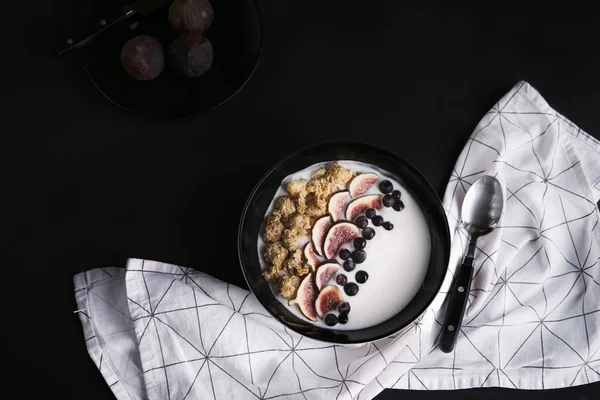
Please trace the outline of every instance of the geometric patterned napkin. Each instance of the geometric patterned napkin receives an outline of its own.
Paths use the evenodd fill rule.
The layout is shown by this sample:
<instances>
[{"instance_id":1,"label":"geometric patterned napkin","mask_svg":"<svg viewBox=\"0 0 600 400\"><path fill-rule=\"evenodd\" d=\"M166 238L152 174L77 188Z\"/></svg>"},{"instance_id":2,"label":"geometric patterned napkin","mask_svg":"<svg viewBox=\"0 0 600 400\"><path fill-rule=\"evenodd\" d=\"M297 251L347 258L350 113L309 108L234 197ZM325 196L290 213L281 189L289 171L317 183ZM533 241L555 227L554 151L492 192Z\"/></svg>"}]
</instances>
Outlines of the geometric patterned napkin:
<instances>
[{"instance_id":1,"label":"geometric patterned napkin","mask_svg":"<svg viewBox=\"0 0 600 400\"><path fill-rule=\"evenodd\" d=\"M88 351L118 400L151 399L371 399L384 388L423 389L459 389L483 386L496 386L525 389L556 388L600 381L600 262L600 215L596 203L600 198L600 144L550 107L538 92L526 82L520 82L482 118L457 161L443 200L453 236L450 265L442 290L420 322L390 337L362 345L334 345L305 338L285 328L268 315L251 293L189 268L147 260L129 259L126 268L97 268L74 276L75 293ZM505 208L498 228L479 240L474 263L475 270L468 305L454 351L446 355L437 348L447 290L465 249L467 235L460 223L460 209L466 190L482 174L496 175L505 190Z\"/></svg>"}]
</instances>

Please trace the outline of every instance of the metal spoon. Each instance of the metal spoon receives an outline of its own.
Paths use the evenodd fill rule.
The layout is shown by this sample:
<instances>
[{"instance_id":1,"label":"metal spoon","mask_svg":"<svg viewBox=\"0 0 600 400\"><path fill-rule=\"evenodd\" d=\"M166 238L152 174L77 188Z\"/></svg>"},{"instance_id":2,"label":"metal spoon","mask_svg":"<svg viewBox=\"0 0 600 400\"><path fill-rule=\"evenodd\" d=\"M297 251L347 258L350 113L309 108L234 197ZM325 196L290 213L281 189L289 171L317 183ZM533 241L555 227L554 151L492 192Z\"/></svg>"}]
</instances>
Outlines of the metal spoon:
<instances>
[{"instance_id":1,"label":"metal spoon","mask_svg":"<svg viewBox=\"0 0 600 400\"><path fill-rule=\"evenodd\" d=\"M470 235L470 239L466 256L456 272L452 284L445 318L442 328L440 347L442 351L447 353L453 350L463 317L469 294L473 271L473 264L476 247L476 243L478 238L491 232L497 225L501 216L504 202L501 184L494 177L485 175L481 177L470 187L465 196L462 207L461 216L464 225Z\"/></svg>"}]
</instances>

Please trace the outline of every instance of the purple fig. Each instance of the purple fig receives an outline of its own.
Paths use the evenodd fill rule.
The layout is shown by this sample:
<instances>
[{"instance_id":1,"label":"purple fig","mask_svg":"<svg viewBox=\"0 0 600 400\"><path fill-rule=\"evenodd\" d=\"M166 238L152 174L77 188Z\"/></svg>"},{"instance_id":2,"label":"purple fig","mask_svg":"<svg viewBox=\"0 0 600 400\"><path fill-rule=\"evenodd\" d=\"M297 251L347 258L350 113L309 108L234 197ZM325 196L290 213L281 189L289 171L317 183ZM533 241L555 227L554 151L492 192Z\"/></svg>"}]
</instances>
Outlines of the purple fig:
<instances>
[{"instance_id":1,"label":"purple fig","mask_svg":"<svg viewBox=\"0 0 600 400\"><path fill-rule=\"evenodd\" d=\"M169 50L169 64L172 70L177 74L184 77L199 77L208 71L212 65L214 57L213 49L209 40L205 38L199 30L182 34L171 43Z\"/></svg>"},{"instance_id":2,"label":"purple fig","mask_svg":"<svg viewBox=\"0 0 600 400\"><path fill-rule=\"evenodd\" d=\"M346 212L346 219L351 220L351 221L362 212L370 208L378 210L382 207L382 195L367 195L355 199L350 202L347 207Z\"/></svg>"},{"instance_id":3,"label":"purple fig","mask_svg":"<svg viewBox=\"0 0 600 400\"><path fill-rule=\"evenodd\" d=\"M319 259L318 259L316 254L315 254L313 246L311 242L308 242L305 246L303 252L308 264L312 269L314 271L319 263Z\"/></svg>"},{"instance_id":4,"label":"purple fig","mask_svg":"<svg viewBox=\"0 0 600 400\"><path fill-rule=\"evenodd\" d=\"M364 173L357 175L350 183L349 188L350 196L355 197L361 195L368 191L371 186L377 181L378 176L374 173Z\"/></svg>"},{"instance_id":5,"label":"purple fig","mask_svg":"<svg viewBox=\"0 0 600 400\"><path fill-rule=\"evenodd\" d=\"M323 256L323 245L326 233L329 228L333 222L330 216L326 215L318 219L313 225L311 234L313 246L314 249L317 254Z\"/></svg>"},{"instance_id":6,"label":"purple fig","mask_svg":"<svg viewBox=\"0 0 600 400\"><path fill-rule=\"evenodd\" d=\"M164 70L165 66L165 55L163 45L155 38L148 35L139 35L127 41L122 48L120 54L121 64L127 74L134 79L141 81L146 81L154 79L160 75Z\"/></svg>"},{"instance_id":7,"label":"purple fig","mask_svg":"<svg viewBox=\"0 0 600 400\"><path fill-rule=\"evenodd\" d=\"M360 236L360 230L356 225L350 222L340 222L333 225L329 230L326 235L323 248L324 252L324 256L328 259L333 259L335 256L338 250L342 245Z\"/></svg>"},{"instance_id":8,"label":"purple fig","mask_svg":"<svg viewBox=\"0 0 600 400\"><path fill-rule=\"evenodd\" d=\"M182 32L198 30L204 32L209 28L213 21L214 13L212 5L209 0L174 0L168 11L168 21L171 28L175 31Z\"/></svg>"},{"instance_id":9,"label":"purple fig","mask_svg":"<svg viewBox=\"0 0 600 400\"><path fill-rule=\"evenodd\" d=\"M288 302L289 305L297 305L300 310L305 317L313 321L317 321L317 315L315 307L315 302L317 295L317 291L312 280L314 274L310 273L304 278L299 287L297 293L296 298Z\"/></svg>"},{"instance_id":10,"label":"purple fig","mask_svg":"<svg viewBox=\"0 0 600 400\"><path fill-rule=\"evenodd\" d=\"M332 195L329 201L328 206L328 211L334 221L336 221L343 218L344 214L344 208L346 204L350 201L351 197L349 191L342 191Z\"/></svg>"},{"instance_id":11,"label":"purple fig","mask_svg":"<svg viewBox=\"0 0 600 400\"><path fill-rule=\"evenodd\" d=\"M316 311L318 316L322 318L328 313L337 309L338 307L343 301L342 293L336 285L332 285L324 288L320 293L316 301Z\"/></svg>"},{"instance_id":12,"label":"purple fig","mask_svg":"<svg viewBox=\"0 0 600 400\"><path fill-rule=\"evenodd\" d=\"M338 270L341 266L335 261L328 261L319 266L317 270L315 278L317 289L321 290L328 283L331 278Z\"/></svg>"}]
</instances>

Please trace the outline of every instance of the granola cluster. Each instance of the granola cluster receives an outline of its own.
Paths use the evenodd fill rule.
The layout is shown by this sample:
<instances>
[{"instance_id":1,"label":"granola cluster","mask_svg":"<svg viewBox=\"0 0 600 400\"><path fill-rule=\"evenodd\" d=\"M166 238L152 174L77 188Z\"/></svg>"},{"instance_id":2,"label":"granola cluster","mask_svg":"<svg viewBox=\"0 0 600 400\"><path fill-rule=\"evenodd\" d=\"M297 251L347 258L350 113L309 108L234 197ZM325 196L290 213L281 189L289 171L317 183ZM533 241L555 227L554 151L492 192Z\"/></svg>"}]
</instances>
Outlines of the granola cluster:
<instances>
[{"instance_id":1,"label":"granola cluster","mask_svg":"<svg viewBox=\"0 0 600 400\"><path fill-rule=\"evenodd\" d=\"M264 259L270 266L264 273L266 278L278 284L279 295L288 300L295 298L297 289L300 284L300 278L310 272L310 268L300 246L299 238L308 235L315 220L327 213L327 205L330 197L353 178L354 173L337 162L332 162L314 172L311 176L310 180L302 179L291 180L284 185L287 195L279 197L276 201L273 212L267 217L262 239L268 244L264 250Z\"/></svg>"}]
</instances>

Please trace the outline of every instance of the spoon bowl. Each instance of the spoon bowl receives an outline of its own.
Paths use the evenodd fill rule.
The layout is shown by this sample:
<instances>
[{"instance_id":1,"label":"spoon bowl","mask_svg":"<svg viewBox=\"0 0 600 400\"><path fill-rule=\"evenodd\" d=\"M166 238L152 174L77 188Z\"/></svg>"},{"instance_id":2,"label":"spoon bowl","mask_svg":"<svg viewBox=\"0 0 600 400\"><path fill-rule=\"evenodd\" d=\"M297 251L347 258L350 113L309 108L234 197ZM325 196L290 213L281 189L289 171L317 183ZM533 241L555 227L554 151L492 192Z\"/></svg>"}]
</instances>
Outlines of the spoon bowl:
<instances>
[{"instance_id":1,"label":"spoon bowl","mask_svg":"<svg viewBox=\"0 0 600 400\"><path fill-rule=\"evenodd\" d=\"M477 234L482 235L488 233L496 227L501 217L504 202L503 199L502 187L496 178L487 175L478 179L471 187L468 191L464 199L461 214L463 223L468 231L472 234Z\"/></svg>"}]
</instances>

